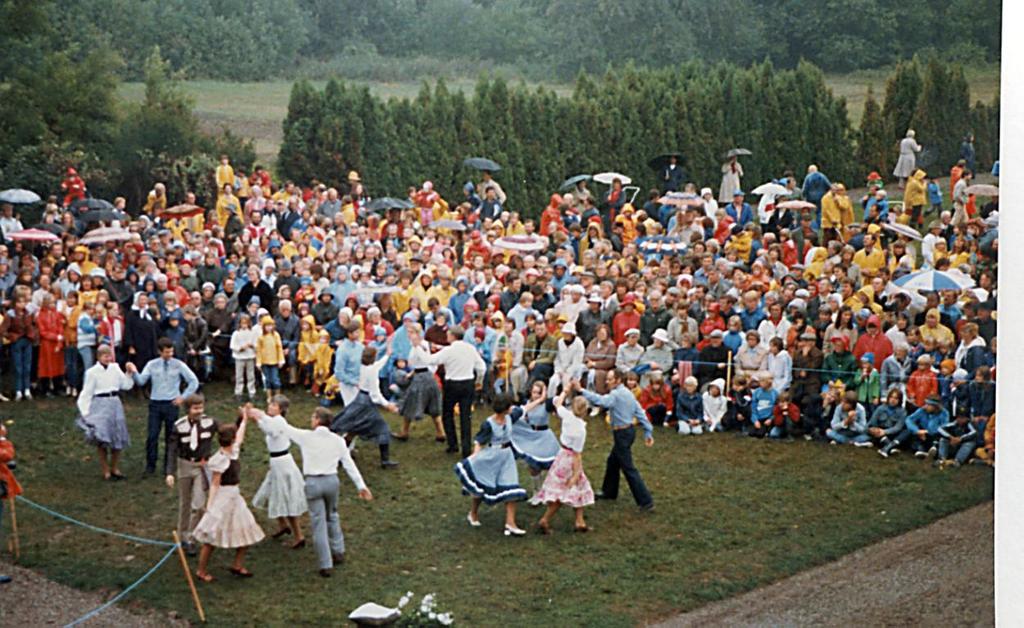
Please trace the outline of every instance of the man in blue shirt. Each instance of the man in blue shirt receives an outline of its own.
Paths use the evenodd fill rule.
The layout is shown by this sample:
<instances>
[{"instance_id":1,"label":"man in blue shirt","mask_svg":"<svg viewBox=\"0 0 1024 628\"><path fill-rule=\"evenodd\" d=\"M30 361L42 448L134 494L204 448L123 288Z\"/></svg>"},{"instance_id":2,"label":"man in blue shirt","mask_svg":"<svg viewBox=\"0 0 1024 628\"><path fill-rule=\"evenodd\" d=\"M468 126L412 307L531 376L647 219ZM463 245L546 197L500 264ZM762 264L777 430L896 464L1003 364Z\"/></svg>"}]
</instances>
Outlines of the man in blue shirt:
<instances>
[{"instance_id":1,"label":"man in blue shirt","mask_svg":"<svg viewBox=\"0 0 1024 628\"><path fill-rule=\"evenodd\" d=\"M744 193L741 189L734 192L732 203L726 206L725 210L728 216L732 218L735 224L744 227L753 221L753 212L751 207L744 199Z\"/></svg>"},{"instance_id":2,"label":"man in blue shirt","mask_svg":"<svg viewBox=\"0 0 1024 628\"><path fill-rule=\"evenodd\" d=\"M626 371L622 369L615 369L608 373L609 394L603 395L581 389L577 381L573 386L591 403L608 410L614 442L607 460L602 489L597 495L598 499L616 499L619 487L619 472L624 475L637 504L643 511L652 511L654 507L653 499L632 459L631 448L635 438L634 420L639 422L644 432L645 445L649 447L653 445L653 428L643 409L632 392L625 387Z\"/></svg>"},{"instance_id":3,"label":"man in blue shirt","mask_svg":"<svg viewBox=\"0 0 1024 628\"><path fill-rule=\"evenodd\" d=\"M338 382L343 402L347 406L354 400L359 391L359 380L364 346L358 339L360 328L359 323L350 323L346 330L346 337L338 348L335 357L335 370L334 375Z\"/></svg>"},{"instance_id":4,"label":"man in blue shirt","mask_svg":"<svg viewBox=\"0 0 1024 628\"><path fill-rule=\"evenodd\" d=\"M146 446L146 475L154 475L159 451L159 440L162 427L165 435L164 468L167 467L173 436L173 427L178 418L178 409L185 398L193 394L198 390L199 382L197 377L184 362L174 358L174 346L169 338L160 338L157 344L160 356L148 362L140 374L131 362L125 367L132 376L137 387L151 383ZM185 391L180 390L183 380L185 384Z\"/></svg>"}]
</instances>

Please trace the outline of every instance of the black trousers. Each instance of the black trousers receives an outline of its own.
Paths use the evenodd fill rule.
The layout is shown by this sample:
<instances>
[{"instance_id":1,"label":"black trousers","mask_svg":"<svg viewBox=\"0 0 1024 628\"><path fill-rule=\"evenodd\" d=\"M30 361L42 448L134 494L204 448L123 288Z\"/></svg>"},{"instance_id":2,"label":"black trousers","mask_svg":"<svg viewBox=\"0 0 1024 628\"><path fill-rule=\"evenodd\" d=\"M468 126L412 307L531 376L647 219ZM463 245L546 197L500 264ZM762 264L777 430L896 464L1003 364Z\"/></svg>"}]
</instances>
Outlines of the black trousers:
<instances>
[{"instance_id":1,"label":"black trousers","mask_svg":"<svg viewBox=\"0 0 1024 628\"><path fill-rule=\"evenodd\" d=\"M149 407L146 446L146 472L155 472L158 459L159 443L161 432L164 431L165 443L163 465L162 469L166 470L171 468L168 463L173 435L174 425L178 418L178 407L170 401L158 401L150 400Z\"/></svg>"},{"instance_id":2,"label":"black trousers","mask_svg":"<svg viewBox=\"0 0 1024 628\"><path fill-rule=\"evenodd\" d=\"M602 490L605 497L611 499L616 499L619 491L620 471L625 477L637 505L644 507L653 503L653 499L632 459L631 447L635 439L636 431L634 426L619 430L613 430L613 447L608 456Z\"/></svg>"},{"instance_id":3,"label":"black trousers","mask_svg":"<svg viewBox=\"0 0 1024 628\"><path fill-rule=\"evenodd\" d=\"M472 453L472 404L474 399L475 381L471 380L445 380L443 386L442 416L444 429L446 434L448 451L456 451L459 447L459 439L456 435L454 420L454 411L458 404L460 415L460 432L462 444L461 454L466 458Z\"/></svg>"}]
</instances>

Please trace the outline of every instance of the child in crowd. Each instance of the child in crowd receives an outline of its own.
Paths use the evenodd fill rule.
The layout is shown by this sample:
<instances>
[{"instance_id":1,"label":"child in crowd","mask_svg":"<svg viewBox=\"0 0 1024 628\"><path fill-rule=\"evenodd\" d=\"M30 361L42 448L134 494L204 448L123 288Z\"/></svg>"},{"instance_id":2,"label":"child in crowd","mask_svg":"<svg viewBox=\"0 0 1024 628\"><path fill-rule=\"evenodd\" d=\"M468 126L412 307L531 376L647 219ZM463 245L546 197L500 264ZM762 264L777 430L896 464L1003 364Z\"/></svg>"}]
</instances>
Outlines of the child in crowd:
<instances>
[{"instance_id":1,"label":"child in crowd","mask_svg":"<svg viewBox=\"0 0 1024 628\"><path fill-rule=\"evenodd\" d=\"M262 333L258 337L256 343L256 365L260 368L267 397L268 404L273 396L279 392L282 386L281 382L280 371L284 366L285 362L282 342L272 317L266 315L261 318L260 324Z\"/></svg>"},{"instance_id":2,"label":"child in crowd","mask_svg":"<svg viewBox=\"0 0 1024 628\"><path fill-rule=\"evenodd\" d=\"M931 366L933 361L931 355L923 354L917 358L917 368L911 374L907 383L907 400L913 409L923 407L929 397L938 394L938 384L936 375Z\"/></svg>"},{"instance_id":3,"label":"child in crowd","mask_svg":"<svg viewBox=\"0 0 1024 628\"><path fill-rule=\"evenodd\" d=\"M846 391L832 416L830 427L825 434L830 440L830 444L834 445L850 443L860 447L871 445L870 438L867 434L867 422L864 408L858 401L857 393L853 391Z\"/></svg>"},{"instance_id":4,"label":"child in crowd","mask_svg":"<svg viewBox=\"0 0 1024 628\"><path fill-rule=\"evenodd\" d=\"M252 319L247 314L243 314L239 316L238 328L231 334L230 347L235 367L235 388L234 392L236 400L241 401L243 390L247 388L250 400L255 398L256 391L255 376L256 354L256 345L259 338L258 330L252 329Z\"/></svg>"},{"instance_id":5,"label":"child in crowd","mask_svg":"<svg viewBox=\"0 0 1024 628\"><path fill-rule=\"evenodd\" d=\"M791 357L784 347L783 339L776 337L772 337L769 342L769 353L767 363L767 368L773 379L773 388L779 393L788 390L792 380L792 361Z\"/></svg>"},{"instance_id":6,"label":"child in crowd","mask_svg":"<svg viewBox=\"0 0 1024 628\"><path fill-rule=\"evenodd\" d=\"M750 427L747 434L756 437L762 437L767 434L771 426L774 410L779 394L773 387L774 379L769 375L763 375L760 380L760 387L753 391L751 397L751 406Z\"/></svg>"},{"instance_id":7,"label":"child in crowd","mask_svg":"<svg viewBox=\"0 0 1024 628\"><path fill-rule=\"evenodd\" d=\"M977 445L976 441L977 435L975 428L971 422L969 409L965 407L957 410L955 420L942 425L938 430L938 458L935 463L938 468L949 465L959 467L966 463L974 452ZM950 462L950 454L954 455Z\"/></svg>"},{"instance_id":8,"label":"child in crowd","mask_svg":"<svg viewBox=\"0 0 1024 628\"><path fill-rule=\"evenodd\" d=\"M719 431L723 428L721 425L727 411L728 401L724 394L724 380L719 378L710 382L702 396L702 406L704 414L704 422L709 432Z\"/></svg>"},{"instance_id":9,"label":"child in crowd","mask_svg":"<svg viewBox=\"0 0 1024 628\"><path fill-rule=\"evenodd\" d=\"M315 320L310 314L300 319L300 337L297 355L297 359L302 385L307 388L313 388L313 366L315 362L316 351L318 346L318 333L316 327Z\"/></svg>"},{"instance_id":10,"label":"child in crowd","mask_svg":"<svg viewBox=\"0 0 1024 628\"><path fill-rule=\"evenodd\" d=\"M727 397L727 409L722 424L724 430L743 430L750 424L751 410L751 394L748 388L748 377L741 374L734 377L732 381L732 387Z\"/></svg>"},{"instance_id":11,"label":"child in crowd","mask_svg":"<svg viewBox=\"0 0 1024 628\"><path fill-rule=\"evenodd\" d=\"M873 444L879 448L879 454L885 459L891 452L890 443L905 430L906 411L903 406L903 395L899 387L893 387L888 392L885 403L876 407L873 412L867 427L867 433Z\"/></svg>"},{"instance_id":12,"label":"child in crowd","mask_svg":"<svg viewBox=\"0 0 1024 628\"><path fill-rule=\"evenodd\" d=\"M333 378L333 374L331 369L334 353L334 349L330 342L330 335L328 331L324 330L320 330L318 334L318 342L314 354L312 378L313 382L312 391L314 395L325 394L329 379Z\"/></svg>"},{"instance_id":13,"label":"child in crowd","mask_svg":"<svg viewBox=\"0 0 1024 628\"><path fill-rule=\"evenodd\" d=\"M977 368L974 379L968 386L969 401L974 425L979 434L985 434L987 430L986 422L995 415L995 401L996 385L991 376L991 367L982 365Z\"/></svg>"},{"instance_id":14,"label":"child in crowd","mask_svg":"<svg viewBox=\"0 0 1024 628\"><path fill-rule=\"evenodd\" d=\"M854 379L854 386L857 392L858 400L864 407L867 414L871 414L874 408L879 403L881 395L881 389L879 373L874 367L874 353L866 352L861 357L858 370Z\"/></svg>"},{"instance_id":15,"label":"child in crowd","mask_svg":"<svg viewBox=\"0 0 1024 628\"><path fill-rule=\"evenodd\" d=\"M784 391L780 394L773 410L773 417L771 421L771 428L768 434L769 438L778 439L799 436L804 433L799 406L792 402L788 391Z\"/></svg>"},{"instance_id":16,"label":"child in crowd","mask_svg":"<svg viewBox=\"0 0 1024 628\"><path fill-rule=\"evenodd\" d=\"M669 421L673 421L674 403L670 386L665 383L663 373L659 370L655 370L648 373L648 384L643 389L638 400L653 425L666 425Z\"/></svg>"},{"instance_id":17,"label":"child in crowd","mask_svg":"<svg viewBox=\"0 0 1024 628\"><path fill-rule=\"evenodd\" d=\"M675 418L677 422L677 430L680 435L699 435L703 433L705 427L704 422L704 413L701 395L698 391L698 380L693 375L684 379L683 386L677 395L675 403Z\"/></svg>"},{"instance_id":18,"label":"child in crowd","mask_svg":"<svg viewBox=\"0 0 1024 628\"><path fill-rule=\"evenodd\" d=\"M994 466L996 449L995 440L995 436L996 424L995 415L992 415L985 424L982 443L975 451L976 458L972 459L972 463L979 464L984 464L990 466Z\"/></svg>"},{"instance_id":19,"label":"child in crowd","mask_svg":"<svg viewBox=\"0 0 1024 628\"><path fill-rule=\"evenodd\" d=\"M942 399L944 407L952 413L953 411L953 374L956 369L956 362L950 358L944 358L939 363L939 372L936 378L938 389L938 393Z\"/></svg>"}]
</instances>

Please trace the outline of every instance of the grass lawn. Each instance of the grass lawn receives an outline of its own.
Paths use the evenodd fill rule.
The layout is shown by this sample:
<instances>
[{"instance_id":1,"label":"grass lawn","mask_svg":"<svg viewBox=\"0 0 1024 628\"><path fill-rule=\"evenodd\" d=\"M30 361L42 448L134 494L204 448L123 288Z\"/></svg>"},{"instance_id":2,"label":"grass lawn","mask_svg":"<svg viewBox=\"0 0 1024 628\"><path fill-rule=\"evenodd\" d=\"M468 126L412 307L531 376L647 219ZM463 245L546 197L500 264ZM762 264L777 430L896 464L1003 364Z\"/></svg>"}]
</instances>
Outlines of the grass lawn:
<instances>
[{"instance_id":1,"label":"grass lawn","mask_svg":"<svg viewBox=\"0 0 1024 628\"><path fill-rule=\"evenodd\" d=\"M206 127L214 130L226 127L238 134L255 139L258 159L266 164L273 164L282 138L281 123L286 115L292 82L279 80L255 83L238 83L202 80L184 82L184 91L195 99L195 112ZM840 75L827 75L826 82L838 96L846 96L851 123L859 125L867 88L871 84L879 101L884 98L885 83L890 70L872 70ZM984 69L966 69L970 85L972 102L979 99L989 104L999 88L999 69L993 67ZM373 93L383 98L414 98L420 89L421 82L399 82L393 83L352 81L368 85ZM121 98L131 101L140 101L145 93L142 83L124 83L120 89ZM471 93L476 79L454 79L448 81L449 88ZM571 86L560 84L546 85L565 96L571 92ZM317 88L322 88L325 81L313 82Z\"/></svg>"},{"instance_id":2,"label":"grass lawn","mask_svg":"<svg viewBox=\"0 0 1024 628\"><path fill-rule=\"evenodd\" d=\"M976 466L941 472L905 454L883 462L873 451L799 442L768 442L727 434L685 438L659 429L654 447L634 446L638 465L655 497L657 511L640 514L626 491L616 503L602 502L587 511L591 534L572 534L569 512L560 513L554 536L502 537L502 509L482 509L482 528L472 529L464 522L469 500L462 496L451 466L456 460L433 441L432 427L420 423L411 442L393 444L394 457L403 464L397 471L380 471L376 447L362 443L356 457L376 500L362 503L343 474L340 512L348 549L348 562L330 579L318 578L312 548L294 552L268 539L251 551L248 565L257 577L241 582L228 575L229 552L215 553L210 570L219 580L199 587L211 625L341 623L348 611L369 600L393 606L404 592L437 593L441 610L451 610L462 625L579 625L630 626L661 618L762 585L993 497L992 472ZM4 405L18 453L18 473L29 498L92 524L147 537L168 539L176 520L176 497L159 478L143 479L145 403L134 398L127 408L133 441L125 460L126 483L103 483L90 449L74 426L70 399ZM120 590L146 572L164 551L70 527L24 505L18 508L23 563L63 583L82 588ZM196 617L177 561L171 562L127 598L126 604L143 604ZM248 434L243 457L242 494L251 499L267 468L267 452L259 430ZM605 424L592 421L584 464L592 483L599 485L611 439ZM222 421L233 415L233 401L226 385L210 386L207 412ZM293 395L292 423L305 427L314 401L304 392ZM532 526L540 512L522 505L519 525ZM274 529L261 512L256 514L267 532Z\"/></svg>"}]
</instances>

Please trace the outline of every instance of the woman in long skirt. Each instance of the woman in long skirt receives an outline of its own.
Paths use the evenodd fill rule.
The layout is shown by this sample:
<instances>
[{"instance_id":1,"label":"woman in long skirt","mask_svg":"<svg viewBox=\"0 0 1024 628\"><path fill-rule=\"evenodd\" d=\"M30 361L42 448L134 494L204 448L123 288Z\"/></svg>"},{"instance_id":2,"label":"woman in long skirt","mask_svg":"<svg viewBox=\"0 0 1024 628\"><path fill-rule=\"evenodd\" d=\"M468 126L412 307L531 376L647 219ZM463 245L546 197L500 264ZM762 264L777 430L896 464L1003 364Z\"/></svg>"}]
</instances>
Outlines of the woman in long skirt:
<instances>
[{"instance_id":1,"label":"woman in long skirt","mask_svg":"<svg viewBox=\"0 0 1024 628\"><path fill-rule=\"evenodd\" d=\"M511 431L511 443L515 457L525 460L529 468L533 486L533 495L529 501L531 506L539 506L541 502L538 496L542 481L542 473L552 465L561 448L557 439L549 427L549 410L546 397L546 385L541 381L536 381L530 389L530 400L523 407L524 419L513 423Z\"/></svg>"},{"instance_id":2,"label":"woman in long skirt","mask_svg":"<svg viewBox=\"0 0 1024 628\"><path fill-rule=\"evenodd\" d=\"M899 157L893 172L893 175L898 178L900 190L904 188L907 179L912 176L917 168L916 163L917 153L921 151L922 147L918 144L915 138L915 131L911 129L907 131L906 136L900 143L899 148Z\"/></svg>"},{"instance_id":3,"label":"woman in long skirt","mask_svg":"<svg viewBox=\"0 0 1024 628\"><path fill-rule=\"evenodd\" d=\"M398 463L390 459L389 449L390 441L390 428L378 410L378 406L383 407L392 412L397 412L397 406L387 401L380 392L379 383L379 373L389 358L388 354L376 362L377 353L375 347L367 347L363 350L361 367L357 394L335 418L331 426L332 431L345 437L349 445L357 435L364 439L376 441L379 447L382 469L397 468Z\"/></svg>"},{"instance_id":4,"label":"woman in long skirt","mask_svg":"<svg viewBox=\"0 0 1024 628\"><path fill-rule=\"evenodd\" d=\"M547 506L547 510L538 523L538 530L544 534L551 534L550 520L563 504L575 509L575 520L574 531L586 533L589 529L584 519L583 512L584 507L592 505L595 499L594 493L582 467L582 453L586 438L586 424L583 418L588 413L588 402L580 395L573 399L571 412L563 405L564 393L555 400L556 411L562 420L561 449L551 467L538 496Z\"/></svg>"},{"instance_id":5,"label":"woman in long skirt","mask_svg":"<svg viewBox=\"0 0 1024 628\"><path fill-rule=\"evenodd\" d=\"M218 442L221 449L208 460L207 467L212 475L205 513L193 532L194 539L203 544L199 558L199 564L196 575L202 582L212 582L214 578L208 571L209 561L215 547L235 550L235 557L230 572L238 577L247 578L254 575L242 565L247 549L262 540L265 535L253 516L239 490L240 471L239 452L245 434L246 422L242 421L239 426L223 425L218 429Z\"/></svg>"},{"instance_id":6,"label":"woman in long skirt","mask_svg":"<svg viewBox=\"0 0 1024 628\"><path fill-rule=\"evenodd\" d=\"M434 373L435 368L427 365L429 355L429 346L423 338L421 326L417 322L406 327L411 347L408 358L408 364L413 373L407 377L408 381L398 409L403 418L402 431L394 436L397 440L407 441L412 422L421 420L428 415L432 418L435 428L435 441L445 443L445 436L441 421L441 391Z\"/></svg>"},{"instance_id":7,"label":"woman in long skirt","mask_svg":"<svg viewBox=\"0 0 1024 628\"><path fill-rule=\"evenodd\" d=\"M466 521L473 527L481 526L478 514L480 503L485 502L490 505L505 503L504 536L520 536L526 533L515 522L516 502L526 499L526 492L519 484L518 470L511 447L511 423L519 420L522 414L521 408L516 408L510 413L512 407L511 398L500 394L493 403L494 414L483 423L474 440L474 453L457 463L454 470L462 484L463 492L472 497L472 505Z\"/></svg>"},{"instance_id":8,"label":"woman in long skirt","mask_svg":"<svg viewBox=\"0 0 1024 628\"><path fill-rule=\"evenodd\" d=\"M290 533L296 538L291 548L298 549L306 544L298 518L308 510L305 492L305 479L290 452L291 441L287 433L287 422L286 417L290 403L287 397L279 394L272 397L265 413L257 413L257 424L264 433L270 457L268 473L252 501L253 506L266 510L269 517L278 519L279 528L271 537L276 539Z\"/></svg>"},{"instance_id":9,"label":"woman in long skirt","mask_svg":"<svg viewBox=\"0 0 1024 628\"><path fill-rule=\"evenodd\" d=\"M82 388L77 400L78 414L76 425L84 431L86 443L97 447L98 457L104 480L124 480L119 468L120 454L130 443L124 410L119 392L133 388L133 379L124 373L114 359L114 353L111 347L104 345L97 350L98 362L86 371Z\"/></svg>"}]
</instances>

